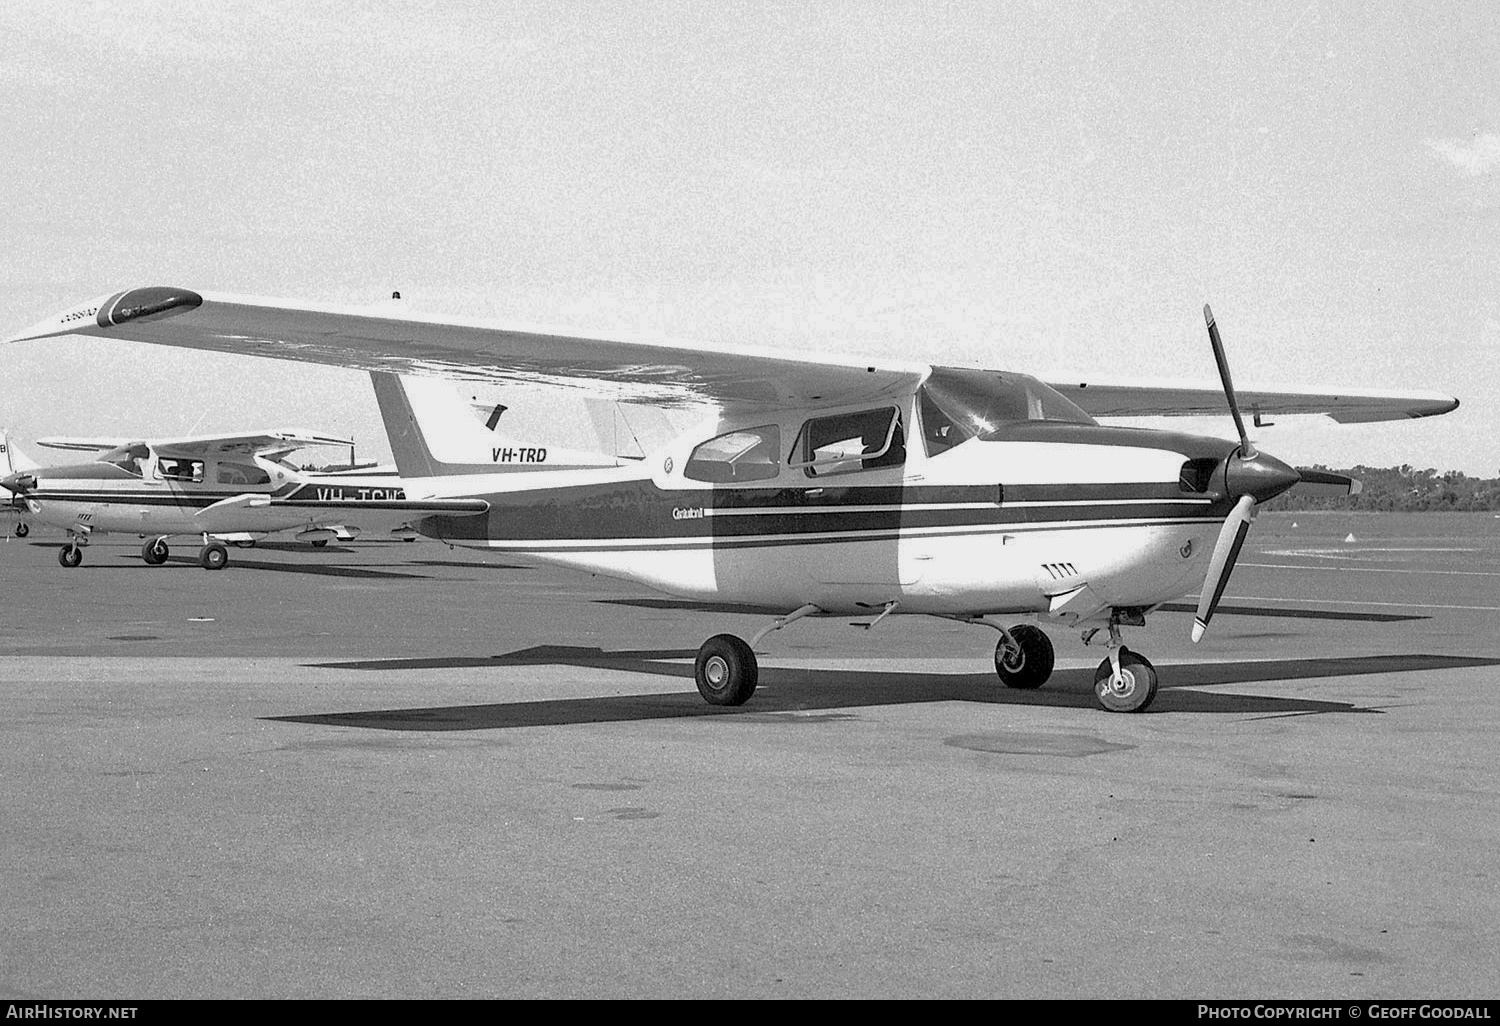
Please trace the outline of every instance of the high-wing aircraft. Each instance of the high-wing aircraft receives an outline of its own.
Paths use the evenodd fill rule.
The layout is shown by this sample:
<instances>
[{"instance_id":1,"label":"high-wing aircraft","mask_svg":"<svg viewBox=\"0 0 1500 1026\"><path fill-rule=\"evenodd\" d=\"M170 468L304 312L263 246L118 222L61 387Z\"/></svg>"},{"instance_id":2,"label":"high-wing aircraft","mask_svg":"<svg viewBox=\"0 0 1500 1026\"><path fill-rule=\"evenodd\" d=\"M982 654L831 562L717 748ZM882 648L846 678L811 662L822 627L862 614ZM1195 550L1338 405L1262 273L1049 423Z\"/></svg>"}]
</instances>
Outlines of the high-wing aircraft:
<instances>
[{"instance_id":1,"label":"high-wing aircraft","mask_svg":"<svg viewBox=\"0 0 1500 1026\"><path fill-rule=\"evenodd\" d=\"M772 632L810 615L866 616L871 628L892 614L926 614L992 627L1000 633L993 656L998 675L1008 687L1038 688L1053 670L1054 645L1034 622L1006 626L996 618L1022 617L1080 630L1085 643L1104 631L1109 649L1095 673L1097 699L1111 711L1141 711L1157 693L1157 673L1146 658L1125 647L1122 632L1168 601L1199 591L1194 641L1208 628L1259 505L1308 477L1252 445L1241 415L1323 414L1348 423L1430 416L1456 409L1457 399L1439 393L1260 387L1236 394L1216 326L1204 308L1221 387L1157 383L1045 382L1025 374L616 337L152 287L119 292L79 305L14 336L15 342L71 333L351 367L382 373L449 376L463 381L579 385L618 401L711 406L711 416L639 462L602 469L438 474L421 465L421 436L390 382L383 400L399 469L422 494L488 503L485 516L428 515L413 526L450 543L498 550L639 582L682 598L787 609L750 640L719 634L702 644L694 666L698 690L711 704L739 705L754 694L758 672L754 649ZM1099 424L1094 417L1196 415L1229 408L1240 440ZM1350 490L1353 482L1322 473L1318 488Z\"/></svg>"},{"instance_id":2,"label":"high-wing aircraft","mask_svg":"<svg viewBox=\"0 0 1500 1026\"><path fill-rule=\"evenodd\" d=\"M413 499L394 471L304 473L285 460L292 451L312 445L349 445L348 440L301 430L271 431L158 440L58 439L39 441L56 448L99 452L94 462L65 466L13 469L0 482L23 505L29 518L65 529L70 540L58 553L63 567L76 567L82 562L82 549L93 534L116 532L143 536L142 559L153 566L167 562L168 538L177 534L200 537L199 563L206 569L220 569L229 562L225 538L290 530L314 544L355 536L360 530L411 533L411 522L430 515L468 516L481 514L489 507L483 499Z\"/></svg>"},{"instance_id":3,"label":"high-wing aircraft","mask_svg":"<svg viewBox=\"0 0 1500 1026\"><path fill-rule=\"evenodd\" d=\"M27 511L23 500L8 489L0 487L0 516L4 517L8 532L24 538L29 534L30 527L26 519ZM18 472L35 469L37 465L14 447L7 431L0 427L0 479Z\"/></svg>"}]
</instances>

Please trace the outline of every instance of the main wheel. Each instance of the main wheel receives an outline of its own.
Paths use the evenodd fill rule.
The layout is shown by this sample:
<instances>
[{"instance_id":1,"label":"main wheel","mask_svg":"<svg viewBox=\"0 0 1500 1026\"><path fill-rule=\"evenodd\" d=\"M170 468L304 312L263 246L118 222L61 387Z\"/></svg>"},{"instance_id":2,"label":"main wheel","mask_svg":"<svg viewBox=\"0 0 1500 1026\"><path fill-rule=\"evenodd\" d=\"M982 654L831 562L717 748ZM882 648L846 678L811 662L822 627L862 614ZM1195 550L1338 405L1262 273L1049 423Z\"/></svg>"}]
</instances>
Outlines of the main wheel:
<instances>
[{"instance_id":1,"label":"main wheel","mask_svg":"<svg viewBox=\"0 0 1500 1026\"><path fill-rule=\"evenodd\" d=\"M141 551L142 559L149 565L161 565L167 561L169 554L169 549L164 538L159 537L146 540Z\"/></svg>"},{"instance_id":2,"label":"main wheel","mask_svg":"<svg viewBox=\"0 0 1500 1026\"><path fill-rule=\"evenodd\" d=\"M695 664L695 680L701 695L712 705L737 706L745 703L755 691L758 680L758 664L753 652L745 641L733 635L723 634L710 638L700 648Z\"/></svg>"},{"instance_id":3,"label":"main wheel","mask_svg":"<svg viewBox=\"0 0 1500 1026\"><path fill-rule=\"evenodd\" d=\"M82 560L82 548L74 543L59 549L58 559L61 565L68 568L73 568L79 566Z\"/></svg>"},{"instance_id":4,"label":"main wheel","mask_svg":"<svg viewBox=\"0 0 1500 1026\"><path fill-rule=\"evenodd\" d=\"M310 544L314 547L322 548L328 545L328 539L315 539Z\"/></svg>"},{"instance_id":5,"label":"main wheel","mask_svg":"<svg viewBox=\"0 0 1500 1026\"><path fill-rule=\"evenodd\" d=\"M1095 689L1097 700L1103 709L1113 712L1142 712L1152 703L1158 688L1158 677L1151 663L1143 657L1125 648L1120 648L1119 655L1122 679L1118 684L1111 683L1112 667L1108 658L1102 661L1095 674Z\"/></svg>"},{"instance_id":6,"label":"main wheel","mask_svg":"<svg viewBox=\"0 0 1500 1026\"><path fill-rule=\"evenodd\" d=\"M199 556L200 565L206 570L218 570L227 565L229 558L227 547L219 542L211 542L203 547L200 551Z\"/></svg>"},{"instance_id":7,"label":"main wheel","mask_svg":"<svg viewBox=\"0 0 1500 1026\"><path fill-rule=\"evenodd\" d=\"M30 529L29 524L22 522L18 522L14 532L17 537L23 538L29 535Z\"/></svg>"},{"instance_id":8,"label":"main wheel","mask_svg":"<svg viewBox=\"0 0 1500 1026\"><path fill-rule=\"evenodd\" d=\"M1021 624L1010 628L1009 633L1017 647L1008 646L1003 635L997 644L994 655L995 668L1000 679L1007 687L1019 689L1036 689L1048 680L1054 668L1055 656L1053 645L1045 632L1031 624Z\"/></svg>"}]
</instances>

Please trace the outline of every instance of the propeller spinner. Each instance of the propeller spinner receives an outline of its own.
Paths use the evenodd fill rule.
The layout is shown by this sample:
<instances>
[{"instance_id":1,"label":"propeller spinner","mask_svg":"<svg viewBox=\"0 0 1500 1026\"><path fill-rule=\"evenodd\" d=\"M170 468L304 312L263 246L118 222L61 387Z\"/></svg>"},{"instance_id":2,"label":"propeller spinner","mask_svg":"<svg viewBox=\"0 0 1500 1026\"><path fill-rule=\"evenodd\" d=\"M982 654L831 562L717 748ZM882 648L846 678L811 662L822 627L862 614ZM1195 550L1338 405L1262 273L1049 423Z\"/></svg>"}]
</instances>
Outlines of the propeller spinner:
<instances>
[{"instance_id":1,"label":"propeller spinner","mask_svg":"<svg viewBox=\"0 0 1500 1026\"><path fill-rule=\"evenodd\" d=\"M1260 503L1280 494L1299 482L1301 473L1279 460L1255 449L1248 436L1238 405L1221 339L1210 307L1205 305L1204 312L1212 348L1231 413L1240 437L1240 448L1225 458L1223 478L1227 494L1237 496L1237 501L1221 528L1199 600L1192 630L1192 642L1198 642L1206 630L1220 601Z\"/></svg>"}]
</instances>

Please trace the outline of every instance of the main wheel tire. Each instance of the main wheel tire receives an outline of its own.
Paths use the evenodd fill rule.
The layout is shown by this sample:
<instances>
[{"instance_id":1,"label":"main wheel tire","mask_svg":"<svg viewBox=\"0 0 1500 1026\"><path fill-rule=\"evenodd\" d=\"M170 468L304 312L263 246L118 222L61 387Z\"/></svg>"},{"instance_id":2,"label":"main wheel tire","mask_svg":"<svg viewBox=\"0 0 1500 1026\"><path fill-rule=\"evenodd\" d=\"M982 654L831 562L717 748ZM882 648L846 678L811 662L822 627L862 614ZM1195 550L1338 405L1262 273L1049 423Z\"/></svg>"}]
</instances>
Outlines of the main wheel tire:
<instances>
[{"instance_id":1,"label":"main wheel tire","mask_svg":"<svg viewBox=\"0 0 1500 1026\"><path fill-rule=\"evenodd\" d=\"M23 538L29 535L30 531L30 528L28 524L24 522L17 523L14 533L18 537Z\"/></svg>"},{"instance_id":2,"label":"main wheel tire","mask_svg":"<svg viewBox=\"0 0 1500 1026\"><path fill-rule=\"evenodd\" d=\"M1108 658L1102 661L1095 674L1095 691L1098 702L1106 711L1132 713L1143 712L1153 701L1158 689L1158 677L1151 663L1143 657L1125 648L1120 648L1119 655L1122 679L1118 686L1111 683L1112 667Z\"/></svg>"},{"instance_id":3,"label":"main wheel tire","mask_svg":"<svg viewBox=\"0 0 1500 1026\"><path fill-rule=\"evenodd\" d=\"M1011 688L1028 690L1038 688L1049 679L1055 665L1055 652L1049 637L1038 627L1028 624L1019 624L1008 630L1019 649L1007 647L1004 636L997 643L994 655L995 669L1002 683Z\"/></svg>"},{"instance_id":4,"label":"main wheel tire","mask_svg":"<svg viewBox=\"0 0 1500 1026\"><path fill-rule=\"evenodd\" d=\"M758 680L758 663L752 650L746 642L734 635L722 634L710 638L700 648L695 664L695 680L701 695L711 704L725 706L743 705L754 693Z\"/></svg>"},{"instance_id":5,"label":"main wheel tire","mask_svg":"<svg viewBox=\"0 0 1500 1026\"><path fill-rule=\"evenodd\" d=\"M60 549L58 557L60 563L63 567L74 568L80 565L82 560L82 548L76 545L67 545Z\"/></svg>"},{"instance_id":6,"label":"main wheel tire","mask_svg":"<svg viewBox=\"0 0 1500 1026\"><path fill-rule=\"evenodd\" d=\"M228 548L220 542L212 542L200 549L199 558L200 565L207 570L218 570L226 566L229 560Z\"/></svg>"},{"instance_id":7,"label":"main wheel tire","mask_svg":"<svg viewBox=\"0 0 1500 1026\"><path fill-rule=\"evenodd\" d=\"M328 546L328 539L317 539L310 542L310 544L314 547L322 548Z\"/></svg>"},{"instance_id":8,"label":"main wheel tire","mask_svg":"<svg viewBox=\"0 0 1500 1026\"><path fill-rule=\"evenodd\" d=\"M164 538L153 538L146 541L143 545L141 552L143 561L150 565L162 565L168 560L169 550Z\"/></svg>"}]
</instances>

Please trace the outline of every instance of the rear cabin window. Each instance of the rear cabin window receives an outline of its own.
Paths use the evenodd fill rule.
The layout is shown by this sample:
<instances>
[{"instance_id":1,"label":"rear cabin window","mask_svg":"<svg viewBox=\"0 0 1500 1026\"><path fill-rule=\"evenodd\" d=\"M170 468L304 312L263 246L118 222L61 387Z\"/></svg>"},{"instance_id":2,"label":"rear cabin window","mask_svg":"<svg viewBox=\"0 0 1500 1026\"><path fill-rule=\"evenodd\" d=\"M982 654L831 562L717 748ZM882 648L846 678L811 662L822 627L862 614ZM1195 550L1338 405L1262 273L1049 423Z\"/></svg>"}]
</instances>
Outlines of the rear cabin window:
<instances>
[{"instance_id":1,"label":"rear cabin window","mask_svg":"<svg viewBox=\"0 0 1500 1026\"><path fill-rule=\"evenodd\" d=\"M256 466L227 463L220 463L217 469L217 480L218 484L239 485L262 485L270 483L270 477L267 472Z\"/></svg>"},{"instance_id":2,"label":"rear cabin window","mask_svg":"<svg viewBox=\"0 0 1500 1026\"><path fill-rule=\"evenodd\" d=\"M906 451L904 433L899 412L894 406L837 415L810 420L802 427L791 465L801 468L809 478L904 465Z\"/></svg>"},{"instance_id":3,"label":"rear cabin window","mask_svg":"<svg viewBox=\"0 0 1500 1026\"><path fill-rule=\"evenodd\" d=\"M768 425L723 434L698 445L691 454L683 471L685 477L692 480L716 483L733 483L766 480L779 475L780 432L776 425Z\"/></svg>"}]
</instances>

